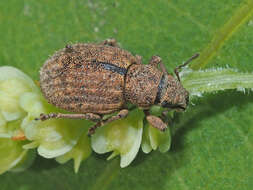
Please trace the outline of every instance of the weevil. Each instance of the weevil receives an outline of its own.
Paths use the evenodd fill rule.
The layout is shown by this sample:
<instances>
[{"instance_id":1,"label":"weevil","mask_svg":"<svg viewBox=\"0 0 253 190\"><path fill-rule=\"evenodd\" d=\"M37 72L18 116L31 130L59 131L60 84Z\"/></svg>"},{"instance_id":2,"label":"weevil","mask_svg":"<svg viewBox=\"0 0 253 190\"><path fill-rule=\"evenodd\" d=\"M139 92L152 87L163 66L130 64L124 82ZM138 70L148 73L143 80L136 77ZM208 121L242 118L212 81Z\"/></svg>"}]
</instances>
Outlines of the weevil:
<instances>
[{"instance_id":1,"label":"weevil","mask_svg":"<svg viewBox=\"0 0 253 190\"><path fill-rule=\"evenodd\" d=\"M162 131L166 130L167 124L159 117L150 115L149 109L154 105L158 105L170 109L174 109L178 111L184 111L188 105L189 99L189 92L180 84L179 69L187 64L198 56L198 53L183 64L177 67L174 71L177 77L175 78L167 72L162 60L159 56L153 56L147 65L142 64L141 56L137 55L134 56L129 52L120 48L115 39L109 39L99 43L81 43L70 45L66 45L66 47L58 51L46 61L40 71L40 86L43 94L49 103L54 105L59 108L72 112L68 114L59 113L41 114L37 120L46 120L52 118L86 119L96 122L94 126L89 129L88 135L94 134L96 129L106 124L119 119L124 118L128 115L127 103L131 103L144 110L147 121L154 127ZM104 120L102 115L113 113L118 111L117 115L112 116Z\"/></svg>"}]
</instances>

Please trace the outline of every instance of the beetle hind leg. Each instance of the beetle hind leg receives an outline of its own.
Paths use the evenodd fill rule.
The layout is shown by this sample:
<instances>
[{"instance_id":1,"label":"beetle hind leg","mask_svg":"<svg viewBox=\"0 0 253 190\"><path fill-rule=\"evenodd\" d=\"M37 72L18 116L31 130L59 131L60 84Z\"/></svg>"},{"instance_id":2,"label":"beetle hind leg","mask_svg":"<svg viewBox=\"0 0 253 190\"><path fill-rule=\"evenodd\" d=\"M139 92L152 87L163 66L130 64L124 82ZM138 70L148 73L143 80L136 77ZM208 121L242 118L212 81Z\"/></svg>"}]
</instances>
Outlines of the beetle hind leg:
<instances>
[{"instance_id":1,"label":"beetle hind leg","mask_svg":"<svg viewBox=\"0 0 253 190\"><path fill-rule=\"evenodd\" d=\"M96 129L102 126L102 122L100 121L99 120L96 124L89 128L87 135L90 137L95 133Z\"/></svg>"},{"instance_id":2,"label":"beetle hind leg","mask_svg":"<svg viewBox=\"0 0 253 190\"><path fill-rule=\"evenodd\" d=\"M112 116L104 120L98 121L95 125L90 128L89 128L88 132L88 136L90 136L94 134L97 128L101 127L107 124L112 122L113 121L121 119L126 117L127 116L129 111L127 109L123 109L119 112L118 113L118 114L114 116Z\"/></svg>"}]
</instances>

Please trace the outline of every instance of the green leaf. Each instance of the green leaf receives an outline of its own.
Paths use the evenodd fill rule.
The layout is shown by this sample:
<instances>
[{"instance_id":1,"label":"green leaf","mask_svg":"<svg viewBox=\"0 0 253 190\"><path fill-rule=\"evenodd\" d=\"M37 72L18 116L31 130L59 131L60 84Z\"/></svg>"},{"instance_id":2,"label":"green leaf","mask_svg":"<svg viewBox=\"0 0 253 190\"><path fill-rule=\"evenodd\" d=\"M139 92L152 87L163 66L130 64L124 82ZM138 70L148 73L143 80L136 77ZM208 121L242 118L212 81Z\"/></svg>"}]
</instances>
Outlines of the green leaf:
<instances>
[{"instance_id":1,"label":"green leaf","mask_svg":"<svg viewBox=\"0 0 253 190\"><path fill-rule=\"evenodd\" d=\"M198 51L202 56L191 65L195 70L201 67L215 68L219 67L236 69L240 72L251 73L253 69L252 63L253 57L253 9L252 0L207 0L203 1L195 0L122 1L100 0L53 0L36 1L28 0L2 0L0 4L0 34L1 38L0 49L0 65L14 66L22 70L35 80L39 80L39 69L48 57L68 43L73 42L88 42L101 41L109 37L114 37L119 41L122 47L132 52L143 56L143 62L147 63L152 55L160 55L167 69L172 72L175 67ZM253 145L253 96L251 92L245 94L234 90L228 90L220 93L206 95L200 99L195 99L185 113L178 113L173 121L171 127L172 139L171 150L167 153L153 151L149 154L138 153L137 158L127 167L121 170L118 157L106 162L106 156L102 156L95 153L81 164L78 174L73 173L72 163L60 165L52 160L48 160L37 157L32 167L22 173L6 173L0 176L0 182L1 190L24 189L107 189L174 189L178 190L193 189L214 189L218 190L235 189L252 189L253 183Z\"/></svg>"}]
</instances>

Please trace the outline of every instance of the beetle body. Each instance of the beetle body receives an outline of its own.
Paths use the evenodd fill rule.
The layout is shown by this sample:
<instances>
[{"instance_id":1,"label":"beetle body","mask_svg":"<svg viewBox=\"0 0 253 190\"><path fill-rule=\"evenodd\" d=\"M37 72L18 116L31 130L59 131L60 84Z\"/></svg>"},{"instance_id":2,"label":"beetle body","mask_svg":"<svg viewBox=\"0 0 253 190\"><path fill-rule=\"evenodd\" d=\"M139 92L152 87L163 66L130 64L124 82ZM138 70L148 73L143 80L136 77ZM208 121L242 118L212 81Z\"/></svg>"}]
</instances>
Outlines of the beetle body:
<instances>
[{"instance_id":1,"label":"beetle body","mask_svg":"<svg viewBox=\"0 0 253 190\"><path fill-rule=\"evenodd\" d=\"M105 44L75 44L58 51L50 58L46 62L40 70L40 85L44 96L49 102L59 108L76 113L83 113L81 114L91 113L101 115L115 112L124 108L127 102L134 104L146 110L155 104L170 108L181 109L185 109L188 103L188 92L182 86L173 76L161 71L157 66L160 60L151 60L149 65L141 64L140 56L134 56L129 52L118 47ZM52 115L47 117L60 117Z\"/></svg>"},{"instance_id":2,"label":"beetle body","mask_svg":"<svg viewBox=\"0 0 253 190\"><path fill-rule=\"evenodd\" d=\"M49 102L57 107L73 112L84 113L94 113L105 114L114 112L122 108L125 102L124 95L125 78L128 67L135 63L136 61L135 57L128 52L116 47L92 44L77 44L59 51L45 63L41 70L40 78L41 88L44 95Z\"/></svg>"}]
</instances>

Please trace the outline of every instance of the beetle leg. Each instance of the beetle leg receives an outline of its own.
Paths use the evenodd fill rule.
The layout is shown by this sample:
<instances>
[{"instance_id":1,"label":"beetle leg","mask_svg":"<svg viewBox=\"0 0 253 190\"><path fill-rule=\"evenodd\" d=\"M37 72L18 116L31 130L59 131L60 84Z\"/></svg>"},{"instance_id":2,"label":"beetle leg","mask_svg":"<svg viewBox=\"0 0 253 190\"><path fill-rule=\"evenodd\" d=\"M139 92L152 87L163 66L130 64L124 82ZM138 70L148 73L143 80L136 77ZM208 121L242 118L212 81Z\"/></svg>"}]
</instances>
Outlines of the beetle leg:
<instances>
[{"instance_id":1,"label":"beetle leg","mask_svg":"<svg viewBox=\"0 0 253 190\"><path fill-rule=\"evenodd\" d=\"M137 65L138 64L142 64L142 56L138 55L135 55Z\"/></svg>"},{"instance_id":2,"label":"beetle leg","mask_svg":"<svg viewBox=\"0 0 253 190\"><path fill-rule=\"evenodd\" d=\"M154 67L158 68L159 63L163 62L162 61L161 57L154 55L154 57L153 55L149 61L149 64Z\"/></svg>"},{"instance_id":3,"label":"beetle leg","mask_svg":"<svg viewBox=\"0 0 253 190\"><path fill-rule=\"evenodd\" d=\"M110 38L112 39L107 39L102 42L102 45L106 45L114 47L119 47L118 43L117 42L114 38Z\"/></svg>"},{"instance_id":4,"label":"beetle leg","mask_svg":"<svg viewBox=\"0 0 253 190\"><path fill-rule=\"evenodd\" d=\"M162 62L162 61L161 57L154 55L156 56L152 56L149 62L150 65L154 67L158 68L158 65L160 65L160 68L164 74L168 74L168 73L165 66Z\"/></svg>"},{"instance_id":5,"label":"beetle leg","mask_svg":"<svg viewBox=\"0 0 253 190\"><path fill-rule=\"evenodd\" d=\"M114 116L110 117L105 120L102 121L103 126L104 125L113 121L124 118L128 115L129 111L127 109L124 109L120 110L118 114Z\"/></svg>"},{"instance_id":6,"label":"beetle leg","mask_svg":"<svg viewBox=\"0 0 253 190\"><path fill-rule=\"evenodd\" d=\"M93 127L89 128L88 135L89 136L93 135L94 134L96 129L107 124L112 122L113 121L121 119L126 117L127 116L129 111L126 109L122 109L117 115L113 116L101 121L97 122Z\"/></svg>"},{"instance_id":7,"label":"beetle leg","mask_svg":"<svg viewBox=\"0 0 253 190\"><path fill-rule=\"evenodd\" d=\"M91 113L81 114L71 114L55 113L45 114L41 113L39 118L35 118L35 120L39 120L43 121L54 118L60 118L77 119L85 119L93 121L97 121L101 119L101 117L99 115Z\"/></svg>"},{"instance_id":8,"label":"beetle leg","mask_svg":"<svg viewBox=\"0 0 253 190\"><path fill-rule=\"evenodd\" d=\"M144 112L146 116L146 118L149 123L150 124L154 127L158 129L163 132L167 129L167 125L162 121L162 119L156 116L152 115L150 115L149 110L144 110Z\"/></svg>"},{"instance_id":9,"label":"beetle leg","mask_svg":"<svg viewBox=\"0 0 253 190\"><path fill-rule=\"evenodd\" d=\"M179 70L179 69L184 67L188 64L193 60L197 58L199 55L199 53L197 53L194 55L184 63L178 66L174 69L174 73L175 73L178 79L178 81L180 81Z\"/></svg>"},{"instance_id":10,"label":"beetle leg","mask_svg":"<svg viewBox=\"0 0 253 190\"><path fill-rule=\"evenodd\" d=\"M93 135L95 133L96 129L102 126L102 124L100 120L99 122L98 122L93 126L89 128L87 136L88 135L90 138L92 134Z\"/></svg>"},{"instance_id":11,"label":"beetle leg","mask_svg":"<svg viewBox=\"0 0 253 190\"><path fill-rule=\"evenodd\" d=\"M146 117L147 121L154 127L158 129L163 132L167 129L167 125L163 122L161 118L158 117L153 115L150 115Z\"/></svg>"}]
</instances>

